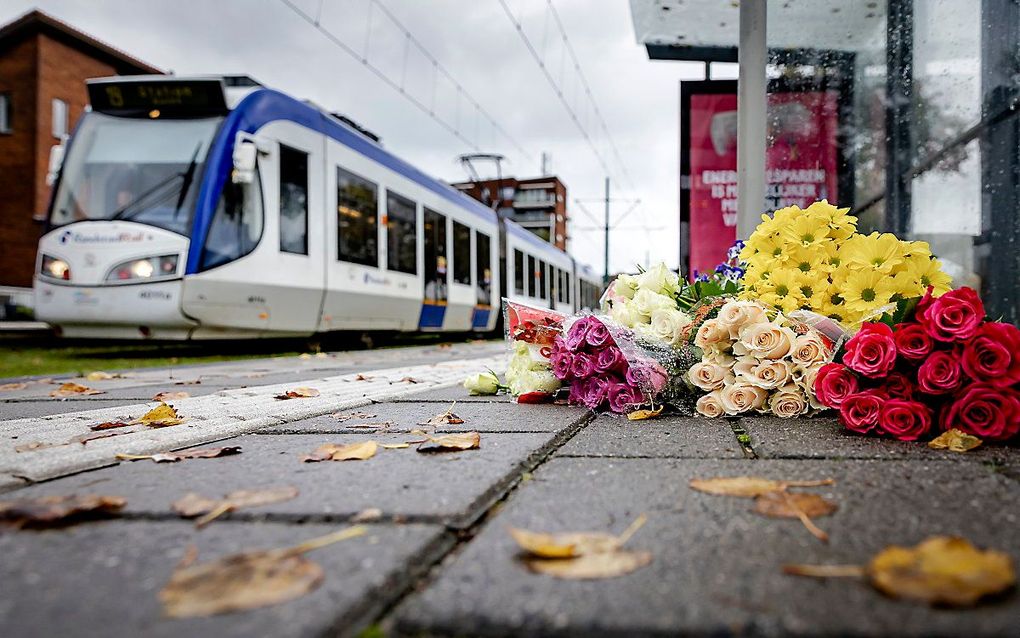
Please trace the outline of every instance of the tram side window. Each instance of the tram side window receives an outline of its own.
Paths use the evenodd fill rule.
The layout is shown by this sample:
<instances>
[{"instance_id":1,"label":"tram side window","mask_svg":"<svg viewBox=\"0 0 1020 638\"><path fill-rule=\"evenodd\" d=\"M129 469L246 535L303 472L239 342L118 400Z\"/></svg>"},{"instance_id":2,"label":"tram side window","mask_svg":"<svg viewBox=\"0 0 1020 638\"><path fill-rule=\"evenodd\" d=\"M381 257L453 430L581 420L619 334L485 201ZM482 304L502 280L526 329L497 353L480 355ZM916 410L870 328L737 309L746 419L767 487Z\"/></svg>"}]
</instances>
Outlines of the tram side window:
<instances>
[{"instance_id":1,"label":"tram side window","mask_svg":"<svg viewBox=\"0 0 1020 638\"><path fill-rule=\"evenodd\" d=\"M374 267L378 267L378 210L377 185L343 169L338 167L337 176L338 260Z\"/></svg>"},{"instance_id":2,"label":"tram side window","mask_svg":"<svg viewBox=\"0 0 1020 638\"><path fill-rule=\"evenodd\" d=\"M528 269L529 295L533 297L538 297L537 274L537 261L534 256L528 255Z\"/></svg>"},{"instance_id":3,"label":"tram side window","mask_svg":"<svg viewBox=\"0 0 1020 638\"><path fill-rule=\"evenodd\" d=\"M544 261L538 260L538 271L539 297L546 300L547 296L546 265Z\"/></svg>"},{"instance_id":4,"label":"tram side window","mask_svg":"<svg viewBox=\"0 0 1020 638\"><path fill-rule=\"evenodd\" d=\"M476 279L477 303L483 305L490 305L492 293L492 279L490 245L490 237L482 232L475 231L476 247Z\"/></svg>"},{"instance_id":5,"label":"tram side window","mask_svg":"<svg viewBox=\"0 0 1020 638\"><path fill-rule=\"evenodd\" d=\"M524 283L525 279L525 262L523 253L520 250L514 249L514 288L515 294L524 295L525 293L525 287Z\"/></svg>"},{"instance_id":6,"label":"tram side window","mask_svg":"<svg viewBox=\"0 0 1020 638\"><path fill-rule=\"evenodd\" d=\"M387 192L387 221L388 247L387 264L388 270L412 274L416 274L417 267L416 206L414 202L393 192Z\"/></svg>"},{"instance_id":7,"label":"tram side window","mask_svg":"<svg viewBox=\"0 0 1020 638\"><path fill-rule=\"evenodd\" d=\"M470 261L471 253L471 231L470 227L455 221L453 224L453 262L454 281L461 284L471 285L471 265Z\"/></svg>"},{"instance_id":8,"label":"tram side window","mask_svg":"<svg viewBox=\"0 0 1020 638\"><path fill-rule=\"evenodd\" d=\"M224 184L222 192L203 246L200 269L204 271L232 261L251 253L260 241L263 230L264 214L260 172L256 170L254 180L249 184L235 184L229 180Z\"/></svg>"},{"instance_id":9,"label":"tram side window","mask_svg":"<svg viewBox=\"0 0 1020 638\"><path fill-rule=\"evenodd\" d=\"M282 145L280 145L280 251L290 253L308 255L308 154Z\"/></svg>"}]
</instances>

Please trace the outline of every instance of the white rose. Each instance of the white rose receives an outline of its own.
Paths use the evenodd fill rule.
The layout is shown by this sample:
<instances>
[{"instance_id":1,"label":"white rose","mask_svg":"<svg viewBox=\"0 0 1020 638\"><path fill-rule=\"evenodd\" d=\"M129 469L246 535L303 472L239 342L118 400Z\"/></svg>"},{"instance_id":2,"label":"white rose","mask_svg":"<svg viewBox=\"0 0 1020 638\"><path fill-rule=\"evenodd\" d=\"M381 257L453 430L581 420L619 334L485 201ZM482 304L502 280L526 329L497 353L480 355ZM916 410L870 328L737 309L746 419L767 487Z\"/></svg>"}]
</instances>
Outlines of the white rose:
<instances>
[{"instance_id":1,"label":"white rose","mask_svg":"<svg viewBox=\"0 0 1020 638\"><path fill-rule=\"evenodd\" d=\"M546 392L550 393L554 392L561 386L560 382L550 370L542 370L540 371L524 371L516 375L512 378L508 375L507 380L511 393L515 395L518 395L530 392Z\"/></svg>"},{"instance_id":2,"label":"white rose","mask_svg":"<svg viewBox=\"0 0 1020 638\"><path fill-rule=\"evenodd\" d=\"M630 328L634 328L637 324L647 323L649 319L637 311L632 301L627 302L619 301L615 301L609 312L610 317L625 327Z\"/></svg>"},{"instance_id":3,"label":"white rose","mask_svg":"<svg viewBox=\"0 0 1020 638\"><path fill-rule=\"evenodd\" d=\"M699 414L711 418L716 418L721 416L725 413L720 396L720 390L716 390L699 398L696 403L696 409Z\"/></svg>"},{"instance_id":4,"label":"white rose","mask_svg":"<svg viewBox=\"0 0 1020 638\"><path fill-rule=\"evenodd\" d=\"M768 394L764 389L745 383L737 382L723 387L720 392L720 401L725 412L730 416L761 408L765 402Z\"/></svg>"},{"instance_id":5,"label":"white rose","mask_svg":"<svg viewBox=\"0 0 1020 638\"><path fill-rule=\"evenodd\" d=\"M613 290L615 294L626 299L633 299L638 287L638 281L636 277L626 274L622 274L618 276L613 285Z\"/></svg>"},{"instance_id":6,"label":"white rose","mask_svg":"<svg viewBox=\"0 0 1020 638\"><path fill-rule=\"evenodd\" d=\"M730 352L727 344L716 344L708 346L702 349L703 353L702 357L702 361L719 365L728 368L732 368L736 361Z\"/></svg>"},{"instance_id":7,"label":"white rose","mask_svg":"<svg viewBox=\"0 0 1020 638\"><path fill-rule=\"evenodd\" d=\"M728 345L730 340L728 331L722 328L716 319L707 319L699 328L696 334L694 344L698 347L704 350L712 346L720 344Z\"/></svg>"},{"instance_id":8,"label":"white rose","mask_svg":"<svg viewBox=\"0 0 1020 638\"><path fill-rule=\"evenodd\" d=\"M790 328L774 323L769 323L745 325L740 332L740 337L733 347L734 353L740 356L749 354L759 358L778 359L786 356L791 351L796 335Z\"/></svg>"},{"instance_id":9,"label":"white rose","mask_svg":"<svg viewBox=\"0 0 1020 638\"><path fill-rule=\"evenodd\" d=\"M677 290L679 279L678 275L667 268L665 264L660 262L636 277L639 288L653 292L668 295L674 294Z\"/></svg>"},{"instance_id":10,"label":"white rose","mask_svg":"<svg viewBox=\"0 0 1020 638\"><path fill-rule=\"evenodd\" d=\"M662 309L653 311L651 315L651 332L660 339L672 345L678 345L683 339L686 334L686 329L691 325L692 321L690 317L678 309Z\"/></svg>"},{"instance_id":11,"label":"white rose","mask_svg":"<svg viewBox=\"0 0 1020 638\"><path fill-rule=\"evenodd\" d=\"M634 298L632 303L637 311L645 316L650 317L655 310L676 310L676 303L672 298L647 289L639 289L635 294Z\"/></svg>"},{"instance_id":12,"label":"white rose","mask_svg":"<svg viewBox=\"0 0 1020 638\"><path fill-rule=\"evenodd\" d=\"M721 388L729 375L730 371L722 366L702 361L694 364L688 372L688 378L692 384L704 391L711 391Z\"/></svg>"},{"instance_id":13,"label":"white rose","mask_svg":"<svg viewBox=\"0 0 1020 638\"><path fill-rule=\"evenodd\" d=\"M491 372L474 374L466 378L462 386L468 390L470 395L493 395L497 393L500 387L498 378Z\"/></svg>"},{"instance_id":14,"label":"white rose","mask_svg":"<svg viewBox=\"0 0 1020 638\"><path fill-rule=\"evenodd\" d=\"M767 390L770 390L784 386L791 381L791 376L793 372L793 367L789 362L781 360L762 360L750 370L750 374L746 379L748 383Z\"/></svg>"},{"instance_id":15,"label":"white rose","mask_svg":"<svg viewBox=\"0 0 1020 638\"><path fill-rule=\"evenodd\" d=\"M808 334L798 336L795 340L790 354L790 358L793 363L804 368L809 368L817 364L824 363L830 357L831 353L817 334L809 332Z\"/></svg>"},{"instance_id":16,"label":"white rose","mask_svg":"<svg viewBox=\"0 0 1020 638\"><path fill-rule=\"evenodd\" d=\"M770 399L769 406L773 414L778 417L785 418L789 418L804 414L808 409L808 403L806 398L800 389L794 384L788 384L775 392Z\"/></svg>"},{"instance_id":17,"label":"white rose","mask_svg":"<svg viewBox=\"0 0 1020 638\"><path fill-rule=\"evenodd\" d=\"M722 306L717 318L720 325L728 331L731 338L736 339L744 326L754 324L765 323L769 321L764 307L754 302L733 300Z\"/></svg>"}]
</instances>

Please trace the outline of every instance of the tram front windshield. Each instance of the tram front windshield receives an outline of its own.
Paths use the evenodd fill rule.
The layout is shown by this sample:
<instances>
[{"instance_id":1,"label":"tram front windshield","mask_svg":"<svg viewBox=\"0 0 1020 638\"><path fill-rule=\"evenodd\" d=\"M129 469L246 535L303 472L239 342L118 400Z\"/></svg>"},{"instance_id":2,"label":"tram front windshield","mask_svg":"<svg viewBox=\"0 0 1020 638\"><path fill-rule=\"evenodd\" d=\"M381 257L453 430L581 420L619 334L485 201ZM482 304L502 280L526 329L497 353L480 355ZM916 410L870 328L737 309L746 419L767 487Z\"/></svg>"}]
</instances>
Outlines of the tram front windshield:
<instances>
[{"instance_id":1,"label":"tram front windshield","mask_svg":"<svg viewBox=\"0 0 1020 638\"><path fill-rule=\"evenodd\" d=\"M146 119L117 117L95 112L85 115L75 134L64 162L59 187L54 198L50 221L54 227L85 220L124 220L156 226L184 235L189 235L204 162L222 118L180 119Z\"/></svg>"}]
</instances>

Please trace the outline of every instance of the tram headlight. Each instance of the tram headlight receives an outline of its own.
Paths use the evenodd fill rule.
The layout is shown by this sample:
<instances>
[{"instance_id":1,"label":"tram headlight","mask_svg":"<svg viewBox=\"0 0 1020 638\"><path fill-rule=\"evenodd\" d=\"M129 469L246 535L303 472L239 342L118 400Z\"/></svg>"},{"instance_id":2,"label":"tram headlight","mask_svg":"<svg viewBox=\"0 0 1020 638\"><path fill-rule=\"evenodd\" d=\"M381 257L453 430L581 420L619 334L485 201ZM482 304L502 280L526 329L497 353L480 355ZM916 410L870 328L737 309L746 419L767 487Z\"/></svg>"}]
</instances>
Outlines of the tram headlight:
<instances>
[{"instance_id":1,"label":"tram headlight","mask_svg":"<svg viewBox=\"0 0 1020 638\"><path fill-rule=\"evenodd\" d=\"M71 273L69 264L63 260L43 253L40 268L40 274L52 278L64 280L70 280Z\"/></svg>"},{"instance_id":2,"label":"tram headlight","mask_svg":"<svg viewBox=\"0 0 1020 638\"><path fill-rule=\"evenodd\" d=\"M116 283L137 282L141 280L149 280L170 277L176 275L179 257L178 255L165 255L156 257L129 260L116 265L109 273L106 278L106 283Z\"/></svg>"}]
</instances>

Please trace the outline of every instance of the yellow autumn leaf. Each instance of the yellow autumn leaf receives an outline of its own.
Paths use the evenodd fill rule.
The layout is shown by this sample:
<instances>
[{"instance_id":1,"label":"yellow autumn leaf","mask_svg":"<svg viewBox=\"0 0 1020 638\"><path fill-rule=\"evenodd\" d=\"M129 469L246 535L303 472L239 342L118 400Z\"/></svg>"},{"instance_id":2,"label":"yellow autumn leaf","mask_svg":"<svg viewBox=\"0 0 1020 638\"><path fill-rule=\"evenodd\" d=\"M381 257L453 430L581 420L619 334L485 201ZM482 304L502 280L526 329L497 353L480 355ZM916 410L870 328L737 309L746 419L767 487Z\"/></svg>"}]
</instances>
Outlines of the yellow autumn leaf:
<instances>
[{"instance_id":1,"label":"yellow autumn leaf","mask_svg":"<svg viewBox=\"0 0 1020 638\"><path fill-rule=\"evenodd\" d=\"M710 494L735 496L745 498L754 498L772 492L783 491L790 487L814 487L834 484L833 479L827 479L816 481L779 481L757 477L738 476L736 477L721 477L706 479L692 479L688 485L693 489Z\"/></svg>"},{"instance_id":2,"label":"yellow autumn leaf","mask_svg":"<svg viewBox=\"0 0 1020 638\"><path fill-rule=\"evenodd\" d=\"M372 458L377 452L378 444L372 440L349 444L339 444L329 443L321 445L310 455L306 456L301 460L306 462L329 461L366 460Z\"/></svg>"},{"instance_id":3,"label":"yellow autumn leaf","mask_svg":"<svg viewBox=\"0 0 1020 638\"><path fill-rule=\"evenodd\" d=\"M156 394L152 399L154 401L158 401L163 402L182 399L191 397L189 393L185 391L164 391Z\"/></svg>"},{"instance_id":4,"label":"yellow autumn leaf","mask_svg":"<svg viewBox=\"0 0 1020 638\"><path fill-rule=\"evenodd\" d=\"M94 371L89 373L85 376L86 380L91 381L109 380L116 378L118 376L104 371Z\"/></svg>"},{"instance_id":5,"label":"yellow autumn leaf","mask_svg":"<svg viewBox=\"0 0 1020 638\"><path fill-rule=\"evenodd\" d=\"M177 425L184 421L173 407L162 402L134 422L153 427L163 427Z\"/></svg>"},{"instance_id":6,"label":"yellow autumn leaf","mask_svg":"<svg viewBox=\"0 0 1020 638\"><path fill-rule=\"evenodd\" d=\"M982 440L975 436L966 433L956 428L952 428L934 439L928 443L929 448L936 449L947 449L952 452L962 453L978 447L982 444Z\"/></svg>"},{"instance_id":7,"label":"yellow autumn leaf","mask_svg":"<svg viewBox=\"0 0 1020 638\"><path fill-rule=\"evenodd\" d=\"M641 410L636 410L627 414L627 419L633 421L650 419L659 415L663 412L664 406L650 410L645 409Z\"/></svg>"},{"instance_id":8,"label":"yellow autumn leaf","mask_svg":"<svg viewBox=\"0 0 1020 638\"><path fill-rule=\"evenodd\" d=\"M557 578L569 580L585 580L613 578L625 575L650 564L652 560L652 554L644 551L614 551L589 554L567 559L542 559L538 558L525 560L525 564L531 571Z\"/></svg>"},{"instance_id":9,"label":"yellow autumn leaf","mask_svg":"<svg viewBox=\"0 0 1020 638\"><path fill-rule=\"evenodd\" d=\"M472 432L443 435L436 437L430 437L425 441L418 445L417 451L425 453L430 452L457 451L463 450L476 449L480 447L480 434L477 432Z\"/></svg>"},{"instance_id":10,"label":"yellow autumn leaf","mask_svg":"<svg viewBox=\"0 0 1020 638\"><path fill-rule=\"evenodd\" d=\"M518 528L509 528L508 532L521 549L534 557L545 558L571 558L591 553L612 551L620 548L620 539L615 535L597 532L577 532L550 534L534 532Z\"/></svg>"},{"instance_id":11,"label":"yellow autumn leaf","mask_svg":"<svg viewBox=\"0 0 1020 638\"><path fill-rule=\"evenodd\" d=\"M405 449L410 447L410 443L394 443L392 444L383 444L379 445L384 449Z\"/></svg>"},{"instance_id":12,"label":"yellow autumn leaf","mask_svg":"<svg viewBox=\"0 0 1020 638\"><path fill-rule=\"evenodd\" d=\"M73 382L64 383L57 389L50 392L50 396L56 398L62 398L80 395L96 395L104 392L97 390Z\"/></svg>"},{"instance_id":13,"label":"yellow autumn leaf","mask_svg":"<svg viewBox=\"0 0 1020 638\"><path fill-rule=\"evenodd\" d=\"M319 396L320 393L318 389L307 387L296 387L276 396L275 398L281 400L303 398L311 398Z\"/></svg>"}]
</instances>

